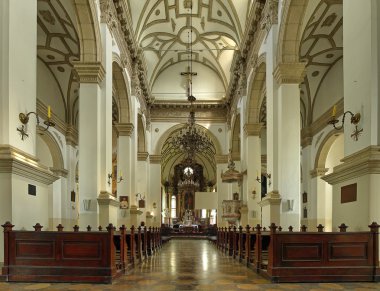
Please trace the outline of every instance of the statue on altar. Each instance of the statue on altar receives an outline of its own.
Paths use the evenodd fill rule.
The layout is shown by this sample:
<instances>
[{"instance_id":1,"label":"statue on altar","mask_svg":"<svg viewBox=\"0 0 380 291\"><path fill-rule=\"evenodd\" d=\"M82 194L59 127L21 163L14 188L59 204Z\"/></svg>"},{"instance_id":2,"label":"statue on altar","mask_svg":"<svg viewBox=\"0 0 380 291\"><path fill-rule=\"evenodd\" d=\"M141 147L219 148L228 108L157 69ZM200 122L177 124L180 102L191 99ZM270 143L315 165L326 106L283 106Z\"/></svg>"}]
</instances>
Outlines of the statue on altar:
<instances>
[{"instance_id":1,"label":"statue on altar","mask_svg":"<svg viewBox=\"0 0 380 291\"><path fill-rule=\"evenodd\" d=\"M186 209L183 218L183 225L187 226L191 226L193 223L193 218L194 218L192 214L192 210Z\"/></svg>"}]
</instances>

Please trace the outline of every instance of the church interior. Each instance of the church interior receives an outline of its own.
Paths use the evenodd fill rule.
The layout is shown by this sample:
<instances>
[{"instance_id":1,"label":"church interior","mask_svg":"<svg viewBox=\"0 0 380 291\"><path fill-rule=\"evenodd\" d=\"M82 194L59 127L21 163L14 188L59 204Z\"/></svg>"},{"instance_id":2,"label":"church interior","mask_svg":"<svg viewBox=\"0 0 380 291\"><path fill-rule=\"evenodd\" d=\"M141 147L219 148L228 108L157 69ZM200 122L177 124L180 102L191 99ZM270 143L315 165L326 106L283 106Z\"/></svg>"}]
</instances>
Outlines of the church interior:
<instances>
[{"instance_id":1,"label":"church interior","mask_svg":"<svg viewBox=\"0 0 380 291\"><path fill-rule=\"evenodd\" d=\"M30 234L67 233L70 242L83 232L82 247L65 255L90 254L94 246L84 247L86 240L107 240L106 235L117 235L118 259L138 261L127 247L143 248L135 255L140 259L146 254L146 260L131 272L141 272L123 276L117 284L130 285L131 290L147 290L149 283L158 284L154 290L216 290L249 289L272 282L281 282L281 272L269 266L276 261L274 237L297 232L315 232L336 234L351 233L350 249L340 245L327 250L318 248L312 255L318 256L326 252L359 260L371 255L371 279L352 279L348 281L376 281L380 279L377 223L380 219L380 92L380 2L373 0L5 0L0 2L0 127L0 220L4 230L0 232L0 281L7 281L13 266L40 251L48 257L49 242L32 247L17 241ZM181 269L181 258L199 263L199 272L214 269L213 261L223 270L234 268L228 276L201 277L195 287L191 268ZM379 288L376 283L320 284L320 289ZM260 270L265 259L270 261L264 272L273 272L269 280L247 272L241 260ZM185 283L179 288L163 282L179 275ZM302 256L290 249L282 255L294 261ZM252 250L259 248L270 254L266 259ZM219 258L221 254L239 258L237 262ZM20 276L22 282L34 281L30 274ZM124 232L137 237L135 242L122 237ZM314 282L330 281L321 274ZM72 284L66 283L61 290L71 290ZM170 258L177 264L164 268ZM339 269L335 281L345 276ZM156 258L149 259L149 245ZM159 277L170 268L171 276ZM155 261L161 271L151 269ZM197 258L187 257L192 251ZM19 288L34 288L29 284Z\"/></svg>"}]
</instances>

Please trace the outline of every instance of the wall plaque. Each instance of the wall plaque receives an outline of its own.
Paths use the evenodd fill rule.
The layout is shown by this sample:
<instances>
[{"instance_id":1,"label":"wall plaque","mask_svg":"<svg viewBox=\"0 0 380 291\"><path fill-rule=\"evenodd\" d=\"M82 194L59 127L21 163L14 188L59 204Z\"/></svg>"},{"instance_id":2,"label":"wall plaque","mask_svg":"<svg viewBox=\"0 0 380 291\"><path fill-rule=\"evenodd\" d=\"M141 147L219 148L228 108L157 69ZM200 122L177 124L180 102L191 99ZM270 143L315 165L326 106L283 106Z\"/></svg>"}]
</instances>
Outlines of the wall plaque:
<instances>
[{"instance_id":1,"label":"wall plaque","mask_svg":"<svg viewBox=\"0 0 380 291\"><path fill-rule=\"evenodd\" d=\"M341 202L342 204L345 203L357 201L357 183L353 184L352 184L341 187Z\"/></svg>"}]
</instances>

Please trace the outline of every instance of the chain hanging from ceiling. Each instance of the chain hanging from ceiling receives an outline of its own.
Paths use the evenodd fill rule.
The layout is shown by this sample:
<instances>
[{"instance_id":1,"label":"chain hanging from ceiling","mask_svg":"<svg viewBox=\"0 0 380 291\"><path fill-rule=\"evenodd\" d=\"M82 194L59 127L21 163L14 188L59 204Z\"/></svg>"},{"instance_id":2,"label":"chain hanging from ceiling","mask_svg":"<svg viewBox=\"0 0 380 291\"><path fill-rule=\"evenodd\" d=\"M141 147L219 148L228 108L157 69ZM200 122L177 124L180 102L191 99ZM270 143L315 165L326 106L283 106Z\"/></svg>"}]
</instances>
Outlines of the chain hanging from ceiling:
<instances>
[{"instance_id":1,"label":"chain hanging from ceiling","mask_svg":"<svg viewBox=\"0 0 380 291\"><path fill-rule=\"evenodd\" d=\"M172 136L172 143L174 147L178 148L185 153L184 164L190 165L194 163L196 153L204 152L214 147L212 142L205 130L198 128L197 130L196 126L194 107L193 103L197 100L192 93L192 78L193 74L192 65L192 8L192 2L188 0L187 4L190 11L190 31L188 31L188 44L187 48L188 54L188 63L189 73L187 74L188 78L187 87L187 98L190 103L190 110L189 114L188 121L185 128L180 130Z\"/></svg>"}]
</instances>

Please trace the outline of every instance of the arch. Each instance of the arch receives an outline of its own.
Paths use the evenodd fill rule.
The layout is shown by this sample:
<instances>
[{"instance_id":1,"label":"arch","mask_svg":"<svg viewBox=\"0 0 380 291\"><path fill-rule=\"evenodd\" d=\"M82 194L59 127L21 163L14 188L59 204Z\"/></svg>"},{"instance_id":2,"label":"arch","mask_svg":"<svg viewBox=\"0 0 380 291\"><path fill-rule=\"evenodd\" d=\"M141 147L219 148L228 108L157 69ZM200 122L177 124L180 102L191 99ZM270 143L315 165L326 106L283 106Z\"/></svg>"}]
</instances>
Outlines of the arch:
<instances>
[{"instance_id":1,"label":"arch","mask_svg":"<svg viewBox=\"0 0 380 291\"><path fill-rule=\"evenodd\" d=\"M248 93L249 91L249 97L247 101L248 102L247 107L247 114L246 112L247 119L248 124L259 123L260 105L260 100L261 94L265 85L266 75L266 71L265 54L262 54L258 60L257 68L250 87Z\"/></svg>"},{"instance_id":2,"label":"arch","mask_svg":"<svg viewBox=\"0 0 380 291\"><path fill-rule=\"evenodd\" d=\"M172 134L181 129L186 125L183 124L178 124L174 126L173 126L165 131L158 140L156 145L155 148L154 154L156 155L160 155L165 142ZM200 125L199 126L205 129L215 147L216 153L216 155L221 155L223 154L221 149L222 149L219 141L211 131L210 131L206 128Z\"/></svg>"},{"instance_id":3,"label":"arch","mask_svg":"<svg viewBox=\"0 0 380 291\"><path fill-rule=\"evenodd\" d=\"M116 102L118 106L119 118L118 123L130 123L131 118L130 105L129 95L127 89L127 85L124 77L123 70L119 63L115 60L112 67L113 69L112 75L113 77L113 83L116 93Z\"/></svg>"},{"instance_id":4,"label":"arch","mask_svg":"<svg viewBox=\"0 0 380 291\"><path fill-rule=\"evenodd\" d=\"M50 131L41 131L40 129L39 133L39 137L45 142L49 149L52 157L53 163L53 168L56 169L63 170L64 168L64 162L63 157L60 146Z\"/></svg>"},{"instance_id":5,"label":"arch","mask_svg":"<svg viewBox=\"0 0 380 291\"><path fill-rule=\"evenodd\" d=\"M74 7L76 11L77 20L78 26L78 32L80 44L80 61L88 63L98 62L102 62L102 52L100 31L98 18L97 11L96 2L92 0L73 0Z\"/></svg>"},{"instance_id":6,"label":"arch","mask_svg":"<svg viewBox=\"0 0 380 291\"><path fill-rule=\"evenodd\" d=\"M277 63L290 63L299 62L299 51L300 43L302 35L302 24L306 9L310 0L301 1L295 0L285 0L283 4L281 22L279 30L279 35L277 47ZM296 29L296 32L293 31Z\"/></svg>"},{"instance_id":7,"label":"arch","mask_svg":"<svg viewBox=\"0 0 380 291\"><path fill-rule=\"evenodd\" d=\"M321 143L316 154L314 165L314 169L323 168L325 168L325 164L326 162L327 156L332 145L338 137L339 136L343 133L343 129L342 129L338 131L334 129L327 134Z\"/></svg>"}]
</instances>

